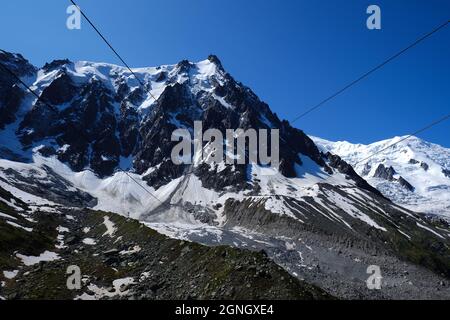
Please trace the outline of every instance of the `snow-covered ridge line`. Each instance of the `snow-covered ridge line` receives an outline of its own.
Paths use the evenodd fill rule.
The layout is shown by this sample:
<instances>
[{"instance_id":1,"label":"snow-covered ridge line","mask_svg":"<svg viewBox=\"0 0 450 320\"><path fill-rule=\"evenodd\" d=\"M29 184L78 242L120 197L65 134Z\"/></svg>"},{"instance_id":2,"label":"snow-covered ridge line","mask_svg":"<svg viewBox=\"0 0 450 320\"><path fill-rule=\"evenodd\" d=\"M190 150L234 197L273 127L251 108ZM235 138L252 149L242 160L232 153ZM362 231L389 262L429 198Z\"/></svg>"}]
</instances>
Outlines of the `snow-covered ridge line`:
<instances>
[{"instance_id":1,"label":"snow-covered ridge line","mask_svg":"<svg viewBox=\"0 0 450 320\"><path fill-rule=\"evenodd\" d=\"M417 137L412 137L399 143L398 142L407 136L383 140L368 145L360 144L355 144L345 141L334 142L315 137L311 137L323 152L330 152L339 156L349 163L355 166L355 171L389 198L395 202L412 210L427 213L450 217L450 149L423 140ZM380 177L380 165L393 169L394 175L391 181L384 179ZM398 183L400 176L413 187L413 191L406 189ZM399 144L376 155L376 153L395 143ZM364 161L363 160L372 155L374 156Z\"/></svg>"},{"instance_id":2,"label":"snow-covered ridge line","mask_svg":"<svg viewBox=\"0 0 450 320\"><path fill-rule=\"evenodd\" d=\"M82 61L56 60L47 64L41 68L37 68L34 75L28 74L20 78L29 85L31 89L39 95L57 79L64 73L70 77L74 84L80 87L94 80L99 81L107 88L114 92L118 92L121 84L125 84L129 87L131 91L143 89L145 97L144 101L135 107L140 112L145 111L155 103L168 86L172 86L177 83L182 84L189 81L192 92L195 94L201 91L212 93L214 87L212 82L223 84L226 72L222 68L221 63L216 56L211 56L207 59L196 62L183 61L176 64L172 64L157 66L131 68L132 73L125 67L110 63L87 61ZM227 106L227 102L221 97L216 96L216 100ZM141 88L143 83L147 88Z\"/></svg>"}]
</instances>

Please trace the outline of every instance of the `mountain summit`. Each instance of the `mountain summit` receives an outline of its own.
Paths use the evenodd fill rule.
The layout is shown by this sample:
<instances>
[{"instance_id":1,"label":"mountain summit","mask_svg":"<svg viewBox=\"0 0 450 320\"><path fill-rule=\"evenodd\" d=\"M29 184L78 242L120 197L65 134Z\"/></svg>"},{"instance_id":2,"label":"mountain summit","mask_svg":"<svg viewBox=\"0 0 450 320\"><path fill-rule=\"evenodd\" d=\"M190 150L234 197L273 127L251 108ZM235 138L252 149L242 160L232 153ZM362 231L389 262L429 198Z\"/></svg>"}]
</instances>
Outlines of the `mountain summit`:
<instances>
[{"instance_id":1,"label":"mountain summit","mask_svg":"<svg viewBox=\"0 0 450 320\"><path fill-rule=\"evenodd\" d=\"M377 142L367 145L344 142L333 142L318 138L311 137L322 151L337 154L350 164L355 165L355 170L371 184L386 196L398 204L413 210L425 213L438 215L450 218L450 150L439 145L430 143L416 137L412 137L397 144L394 148L378 154L363 162L367 157L405 138L406 137L397 137ZM383 169L390 168L391 174L383 174Z\"/></svg>"},{"instance_id":2,"label":"mountain summit","mask_svg":"<svg viewBox=\"0 0 450 320\"><path fill-rule=\"evenodd\" d=\"M195 63L184 60L174 65L132 69L139 81L125 68L109 64L56 60L40 68L32 67L22 56L0 52L0 62L12 69L39 95L39 100L24 89L11 74L1 73L0 109L3 115L0 130L0 187L43 210L59 211L63 208L90 208L112 212L136 219L168 236L210 245L222 244L254 250L262 250L293 275L318 285L336 296L350 298L370 297L374 294L366 287L367 265L378 265L386 269L386 288L382 294L388 297L404 297L411 294L417 297L436 297L435 285L444 276L450 276L449 233L446 226L428 221L424 216L395 204L355 172L352 166L332 152L322 152L305 133L279 118L254 92L227 73L217 57L211 56L206 60ZM215 129L223 133L229 129L278 129L280 136L280 165L278 169L254 163L244 164L208 163L202 160L214 153L209 144L202 144L202 157L195 153L193 164L175 165L171 159L171 152L176 143L171 138L175 129L194 130L194 121L202 121L204 130ZM397 275L407 270L414 285L398 284Z\"/></svg>"}]
</instances>

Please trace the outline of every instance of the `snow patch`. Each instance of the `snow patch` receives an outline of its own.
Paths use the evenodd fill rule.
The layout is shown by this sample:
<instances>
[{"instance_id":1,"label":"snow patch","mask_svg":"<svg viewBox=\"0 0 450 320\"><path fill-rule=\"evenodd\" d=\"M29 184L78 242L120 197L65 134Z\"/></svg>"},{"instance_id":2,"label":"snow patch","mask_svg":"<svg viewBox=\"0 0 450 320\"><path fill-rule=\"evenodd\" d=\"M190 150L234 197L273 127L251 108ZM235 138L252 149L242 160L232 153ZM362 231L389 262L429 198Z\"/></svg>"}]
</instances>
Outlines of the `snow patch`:
<instances>
[{"instance_id":1,"label":"snow patch","mask_svg":"<svg viewBox=\"0 0 450 320\"><path fill-rule=\"evenodd\" d=\"M94 294L92 295L85 293L81 295L76 297L75 300L98 300L107 297L111 298L117 296L126 296L129 292L128 287L135 283L134 278L130 277L126 277L128 278L123 278L114 280L112 290L108 290L105 288L101 288L93 284L89 285L88 288Z\"/></svg>"},{"instance_id":2,"label":"snow patch","mask_svg":"<svg viewBox=\"0 0 450 320\"><path fill-rule=\"evenodd\" d=\"M24 227L18 224L11 221L6 221L6 223L16 228L19 228L28 232L32 232L33 230L33 228L30 228Z\"/></svg>"},{"instance_id":3,"label":"snow patch","mask_svg":"<svg viewBox=\"0 0 450 320\"><path fill-rule=\"evenodd\" d=\"M107 229L105 233L101 236L108 236L113 237L115 232L116 232L117 228L116 228L114 223L110 220L109 216L105 216L103 217L104 219L103 224L106 228Z\"/></svg>"},{"instance_id":4,"label":"snow patch","mask_svg":"<svg viewBox=\"0 0 450 320\"><path fill-rule=\"evenodd\" d=\"M83 243L87 245L91 245L92 246L97 244L96 240L92 238L84 238L82 241Z\"/></svg>"},{"instance_id":5,"label":"snow patch","mask_svg":"<svg viewBox=\"0 0 450 320\"><path fill-rule=\"evenodd\" d=\"M3 271L3 274L6 279L13 279L18 275L19 271L20 270L16 270L12 271Z\"/></svg>"},{"instance_id":6,"label":"snow patch","mask_svg":"<svg viewBox=\"0 0 450 320\"><path fill-rule=\"evenodd\" d=\"M16 256L17 257L22 260L22 263L27 266L31 266L37 264L41 262L48 262L57 260L61 259L57 253L48 251L43 252L45 253L40 254L40 256L27 256L17 253Z\"/></svg>"}]
</instances>

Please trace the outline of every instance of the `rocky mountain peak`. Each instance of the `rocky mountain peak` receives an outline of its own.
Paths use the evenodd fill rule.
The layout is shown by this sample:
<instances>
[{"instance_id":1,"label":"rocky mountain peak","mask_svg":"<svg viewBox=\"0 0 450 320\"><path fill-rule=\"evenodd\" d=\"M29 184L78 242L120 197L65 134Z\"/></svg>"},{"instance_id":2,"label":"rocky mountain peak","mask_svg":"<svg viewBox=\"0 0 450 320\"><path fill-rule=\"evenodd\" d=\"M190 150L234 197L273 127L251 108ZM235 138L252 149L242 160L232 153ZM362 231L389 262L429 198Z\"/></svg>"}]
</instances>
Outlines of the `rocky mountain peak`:
<instances>
[{"instance_id":1,"label":"rocky mountain peak","mask_svg":"<svg viewBox=\"0 0 450 320\"><path fill-rule=\"evenodd\" d=\"M321 150L330 152L340 156L355 168L355 171L365 177L368 182L379 190L387 197L397 203L410 209L439 215L448 216L450 207L449 195L450 185L450 174L445 175L444 170L450 167L450 149L426 141L417 137L410 137L406 140L404 136L384 140L365 145L343 141L334 142L312 137ZM395 144L395 148L388 147Z\"/></svg>"},{"instance_id":2,"label":"rocky mountain peak","mask_svg":"<svg viewBox=\"0 0 450 320\"><path fill-rule=\"evenodd\" d=\"M24 97L24 92L14 75L9 72L13 72L17 77L33 77L36 72L36 68L29 63L22 55L8 52L0 49L0 119L0 129L4 129L6 125L13 123L16 119L16 114L21 104Z\"/></svg>"},{"instance_id":3,"label":"rocky mountain peak","mask_svg":"<svg viewBox=\"0 0 450 320\"><path fill-rule=\"evenodd\" d=\"M27 76L31 76L35 73L37 69L26 60L21 54L15 53L11 53L0 49L0 63L7 67L17 75L22 77ZM0 80L6 78L3 71L0 75Z\"/></svg>"},{"instance_id":4,"label":"rocky mountain peak","mask_svg":"<svg viewBox=\"0 0 450 320\"><path fill-rule=\"evenodd\" d=\"M394 176L396 173L395 169L391 166L386 168L384 164L380 164L377 168L374 174L374 177L377 178L386 179L384 180L392 181L394 180Z\"/></svg>"},{"instance_id":5,"label":"rocky mountain peak","mask_svg":"<svg viewBox=\"0 0 450 320\"><path fill-rule=\"evenodd\" d=\"M48 63L47 63L43 66L42 70L47 73L52 71L55 70L60 69L68 65L73 63L71 61L67 59L62 59L64 60L53 60L52 62Z\"/></svg>"},{"instance_id":6,"label":"rocky mountain peak","mask_svg":"<svg viewBox=\"0 0 450 320\"><path fill-rule=\"evenodd\" d=\"M184 60L175 65L135 69L133 75L125 68L104 63L82 62L72 62L66 59L52 61L42 68L34 83L40 97L24 116L19 125L20 140L25 148L42 145L49 147L40 150L55 150L57 158L77 171L89 168L102 177L109 176L120 168L122 160L126 158L136 173L141 174L155 168L146 180L151 185L157 187L168 181L179 177L188 169L170 163L171 152L176 142L171 141L172 132L180 127L192 130L195 121L203 122L203 130L218 129L225 136L226 129L280 129L280 171L286 177L297 177L297 166L303 166L302 156L308 157L331 175L333 171L325 164L328 159L321 154L312 140L300 130L292 127L287 121L281 121L251 89L236 81L224 70L221 62L217 56L211 54L208 59L195 63ZM221 177L221 188L235 186L248 187L247 166L233 165L236 175L230 180L228 171L215 171L207 166L195 171L206 185L212 174ZM14 63L26 63L24 59L18 56L4 54ZM9 108L14 116L17 109ZM357 178L353 171L350 177Z\"/></svg>"},{"instance_id":7,"label":"rocky mountain peak","mask_svg":"<svg viewBox=\"0 0 450 320\"><path fill-rule=\"evenodd\" d=\"M411 283L438 283L439 277L429 275L433 271L448 277L450 268L448 230L416 213L388 200L392 194L419 202L414 196L424 190L441 194L444 206L449 189L445 172L449 167L450 151L415 140L399 143L395 152L368 157L393 142L383 140L372 147L347 143L326 143L321 148L301 130L280 119L253 91L224 72L215 57L196 63L187 61L153 68L135 68L132 73L126 68L105 63L54 61L26 80L40 96L38 100L19 86L15 80L7 77L0 89L6 92L0 99L2 127L0 126L0 188L34 202L30 218L54 216L64 220L55 222L55 228L63 225L81 239L87 235L83 227L102 228L88 237L103 247L99 264L119 267L122 261L110 258L139 244L146 258L149 237L129 230L131 219L138 219L166 235L215 246L229 245L262 251L294 275L319 284L339 297L348 298L375 297L366 289L367 265L393 266L393 274L412 275ZM204 141L202 147L189 151L193 162L177 165L172 160L171 153L178 141L171 141L175 129L186 129L188 136L197 128L196 121L202 124L202 132L214 128L226 146L225 130L252 129L279 130L279 169L258 161L241 163L209 162L205 160L218 150L211 147L211 141ZM401 289L394 280L394 286L383 290L383 295L401 297L414 291L417 297L440 297L434 285L415 287L406 282ZM46 223L36 223L16 216L17 227L9 224L9 230L38 227ZM104 237L114 220L118 239L123 225L124 247L110 237ZM169 271L168 262L154 256L157 266ZM366 178L379 183L378 190L358 175L364 169ZM23 64L25 60L15 55L6 57L12 63ZM70 237L62 239L71 250L76 242ZM105 212L115 212L126 217L114 219ZM248 160L250 148L245 147L241 158ZM348 156L339 156L340 147L349 152ZM93 213L77 208L91 207L97 210ZM65 264L71 258L69 254L61 256ZM375 171L388 179L373 178ZM423 162L430 166L427 172L419 164ZM335 283L347 284L342 292ZM21 249L19 243L8 256ZM16 208L20 201L11 201L12 207ZM237 148L233 148L229 152L235 157ZM39 255L41 251L20 253ZM430 270L417 269L417 263ZM56 249L53 240L49 248ZM234 270L242 273L242 266ZM191 256L190 261L199 260Z\"/></svg>"},{"instance_id":8,"label":"rocky mountain peak","mask_svg":"<svg viewBox=\"0 0 450 320\"><path fill-rule=\"evenodd\" d=\"M216 65L221 71L225 71L222 64L220 59L216 55L212 54L208 56L208 60Z\"/></svg>"}]
</instances>

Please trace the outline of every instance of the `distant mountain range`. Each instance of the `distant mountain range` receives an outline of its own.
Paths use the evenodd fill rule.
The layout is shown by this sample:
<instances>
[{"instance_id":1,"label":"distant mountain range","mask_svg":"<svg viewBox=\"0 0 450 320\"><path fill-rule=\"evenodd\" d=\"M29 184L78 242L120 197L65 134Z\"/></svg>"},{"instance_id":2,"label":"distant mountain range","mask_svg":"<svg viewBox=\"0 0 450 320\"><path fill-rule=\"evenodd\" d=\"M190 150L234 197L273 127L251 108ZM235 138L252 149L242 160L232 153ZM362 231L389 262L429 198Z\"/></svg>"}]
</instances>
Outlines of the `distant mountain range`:
<instances>
[{"instance_id":1,"label":"distant mountain range","mask_svg":"<svg viewBox=\"0 0 450 320\"><path fill-rule=\"evenodd\" d=\"M27 83L40 98L33 97L9 72L0 72L0 187L28 205L29 210L15 208L31 222L36 212L67 216L67 209L74 210L69 216L84 222L86 209L114 213L138 220L147 226L173 238L201 243L210 246L225 245L262 252L299 279L317 286L334 296L344 298L449 298L450 292L441 287L450 275L450 230L446 221L428 218L415 210L403 208L397 198L422 188L417 181L389 162L365 172L357 171L336 152L323 152L326 144L322 139L318 145L302 131L281 120L254 92L227 73L216 55L196 63L181 60L178 64L132 70L145 89L126 68L110 64L56 60L40 68L33 66L21 55L0 51L0 62ZM171 152L176 142L171 141L172 131L181 128L192 131L194 121L202 121L204 130L217 129L225 135L226 129L280 129L280 170L257 164L209 164L202 160L215 153L209 144L203 144L202 155L194 154L193 164L175 165L171 160ZM432 160L412 153L407 159L418 161L410 166L427 174L424 166L437 179L438 155ZM383 291L374 291L367 288L367 268L377 264L383 271ZM377 184L372 185L363 178L375 176L386 180L389 186L397 184L399 192L393 197ZM101 242L96 232L88 242L92 244ZM15 268L20 268L20 259L13 259ZM0 215L0 221L11 219ZM109 267L117 268L117 260Z\"/></svg>"},{"instance_id":2,"label":"distant mountain range","mask_svg":"<svg viewBox=\"0 0 450 320\"><path fill-rule=\"evenodd\" d=\"M396 203L412 210L419 212L439 215L450 219L450 149L424 141L416 137L412 137L397 144L392 148L377 154L366 161L366 158L403 139L405 137L397 137L367 145L344 142L333 142L315 137L311 137L322 151L339 155L342 159L354 166L356 172L387 197Z\"/></svg>"}]
</instances>

